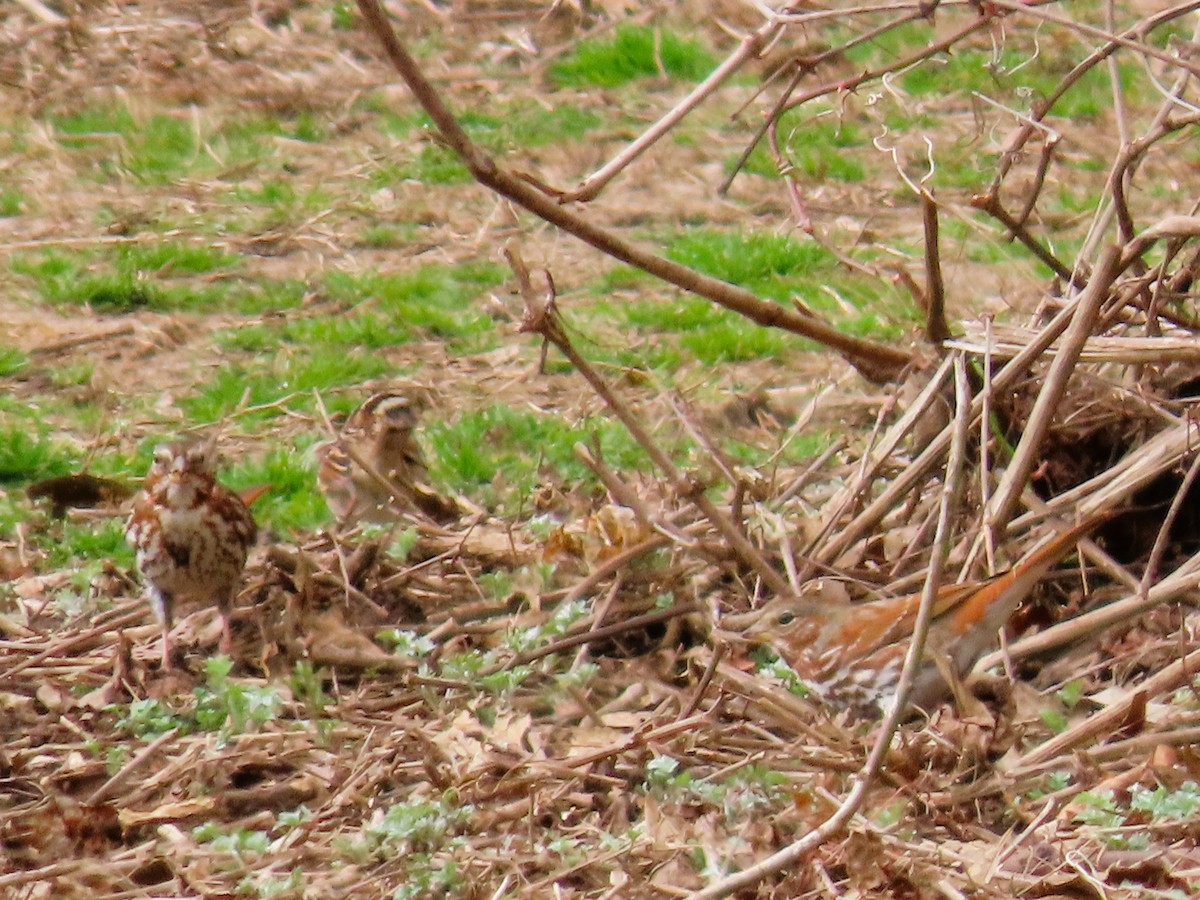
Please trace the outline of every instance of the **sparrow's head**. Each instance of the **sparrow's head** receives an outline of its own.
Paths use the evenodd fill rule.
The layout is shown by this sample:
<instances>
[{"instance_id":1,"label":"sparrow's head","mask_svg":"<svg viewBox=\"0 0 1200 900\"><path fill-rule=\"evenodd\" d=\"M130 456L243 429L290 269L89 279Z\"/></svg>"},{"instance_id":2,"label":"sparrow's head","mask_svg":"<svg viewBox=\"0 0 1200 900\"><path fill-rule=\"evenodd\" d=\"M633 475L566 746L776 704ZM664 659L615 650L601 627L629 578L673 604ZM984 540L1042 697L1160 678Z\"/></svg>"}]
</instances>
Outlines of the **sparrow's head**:
<instances>
[{"instance_id":1,"label":"sparrow's head","mask_svg":"<svg viewBox=\"0 0 1200 900\"><path fill-rule=\"evenodd\" d=\"M187 440L162 444L156 448L149 477L178 477L184 475L196 475L208 478L215 478L218 458L215 440L210 439L201 441Z\"/></svg>"}]
</instances>

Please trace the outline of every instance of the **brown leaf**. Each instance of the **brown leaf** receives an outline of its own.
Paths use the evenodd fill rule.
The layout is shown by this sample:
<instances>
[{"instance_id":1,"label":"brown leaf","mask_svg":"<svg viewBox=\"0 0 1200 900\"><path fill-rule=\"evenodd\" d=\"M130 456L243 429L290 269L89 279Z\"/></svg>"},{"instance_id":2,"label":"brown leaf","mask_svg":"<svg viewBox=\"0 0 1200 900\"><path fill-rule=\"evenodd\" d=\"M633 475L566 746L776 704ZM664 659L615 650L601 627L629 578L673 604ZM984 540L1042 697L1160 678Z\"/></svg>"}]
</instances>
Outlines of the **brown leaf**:
<instances>
[{"instance_id":1,"label":"brown leaf","mask_svg":"<svg viewBox=\"0 0 1200 900\"><path fill-rule=\"evenodd\" d=\"M1147 719L1147 699L1146 692L1140 690L1135 692L1130 701L1123 720L1117 728L1116 733L1120 738L1132 737L1144 730Z\"/></svg>"}]
</instances>

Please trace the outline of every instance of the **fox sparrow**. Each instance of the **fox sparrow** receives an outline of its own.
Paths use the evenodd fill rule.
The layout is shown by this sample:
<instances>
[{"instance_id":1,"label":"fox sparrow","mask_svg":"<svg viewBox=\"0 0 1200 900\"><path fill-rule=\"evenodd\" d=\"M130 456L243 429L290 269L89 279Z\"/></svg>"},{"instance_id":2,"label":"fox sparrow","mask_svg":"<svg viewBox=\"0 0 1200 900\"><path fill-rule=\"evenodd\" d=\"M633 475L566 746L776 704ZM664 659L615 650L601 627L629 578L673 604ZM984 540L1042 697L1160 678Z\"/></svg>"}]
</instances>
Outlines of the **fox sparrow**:
<instances>
[{"instance_id":1,"label":"fox sparrow","mask_svg":"<svg viewBox=\"0 0 1200 900\"><path fill-rule=\"evenodd\" d=\"M127 525L126 538L133 545L149 601L162 626L162 668L172 669L170 644L173 604L177 597L204 599L216 604L222 619L221 652L228 653L231 647L230 619L235 592L258 529L248 508L239 497L216 481L214 441L199 443L174 443L159 447Z\"/></svg>"},{"instance_id":2,"label":"fox sparrow","mask_svg":"<svg viewBox=\"0 0 1200 900\"><path fill-rule=\"evenodd\" d=\"M843 583L825 578L809 582L799 596L775 598L753 613L724 618L725 629L743 626L742 637L750 642L769 643L797 674L828 700L859 712L880 713L895 690L911 638L920 603L920 593L866 602L851 602ZM1040 579L1083 537L1108 516L1101 514L1063 531L1041 545L1010 570L982 582L944 585L934 598L933 618L925 647L927 662L919 673L908 701L910 709L929 710L948 696L950 690L942 670L930 660L937 656L947 662L954 676L963 677L995 642L997 633Z\"/></svg>"},{"instance_id":3,"label":"fox sparrow","mask_svg":"<svg viewBox=\"0 0 1200 900\"><path fill-rule=\"evenodd\" d=\"M418 510L439 521L451 519L459 513L453 500L442 497L427 486L428 473L415 433L419 411L417 402L402 393L389 391L374 394L348 417L337 439L317 445L318 481L331 510L343 525L352 525L360 521L391 521L399 511Z\"/></svg>"}]
</instances>

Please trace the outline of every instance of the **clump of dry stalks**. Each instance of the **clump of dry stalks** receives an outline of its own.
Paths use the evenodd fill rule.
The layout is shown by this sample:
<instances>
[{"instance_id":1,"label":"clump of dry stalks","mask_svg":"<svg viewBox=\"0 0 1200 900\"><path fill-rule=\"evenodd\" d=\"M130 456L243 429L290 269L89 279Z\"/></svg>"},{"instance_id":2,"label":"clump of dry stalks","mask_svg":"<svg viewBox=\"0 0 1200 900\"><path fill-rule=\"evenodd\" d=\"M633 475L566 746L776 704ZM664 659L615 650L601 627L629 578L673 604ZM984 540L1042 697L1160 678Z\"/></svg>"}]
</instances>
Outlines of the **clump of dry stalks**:
<instances>
[{"instance_id":1,"label":"clump of dry stalks","mask_svg":"<svg viewBox=\"0 0 1200 900\"><path fill-rule=\"evenodd\" d=\"M947 322L938 248L938 205L932 194L909 182L923 203L926 241L926 285L912 287L927 313L926 337L941 350L941 364L924 365L900 352L833 335L803 306L798 319L621 242L595 227L566 204L588 201L745 63L824 13L772 13L702 86L575 190L555 191L531 178L515 178L472 145L390 29L374 0L359 2L391 61L439 128L481 183L606 252L764 323L793 330L835 349L870 379L919 379L922 390L891 424L883 422L844 477L812 470L806 480L828 475L838 486L818 500L796 488L764 503L776 523L796 521L797 508L819 528L768 530L718 506L662 453L604 381L573 347L558 321L552 291L538 299L519 255L509 252L529 310L526 326L560 349L649 453L677 498L691 500L747 576L771 594L786 593L819 571L832 570L889 583L936 580L947 563L965 578L1020 554L1036 524L1122 510L1103 530L1120 549L1115 558L1090 539L1081 544L1081 570L1118 587L1121 598L1043 628L984 661L1012 668L1027 657L1064 650L1091 635L1194 593L1200 575L1193 516L1186 511L1197 464L1188 412L1199 352L1186 304L1200 256L1188 243L1200 234L1200 218L1183 209L1138 229L1129 199L1140 164L1160 143L1197 122L1196 108L1185 99L1195 75L1191 61L1146 43L1145 36L1188 11L1184 5L1163 11L1104 41L1012 130L992 184L972 200L1055 272L1062 285L1025 328L985 326L958 340ZM1112 163L1107 191L1079 258L1069 265L1056 257L1028 223L1055 165L1058 137L1045 118L1082 75L1119 50L1133 50L1165 80L1163 106L1143 135L1133 138L1121 118L1123 140ZM1068 25L1053 12L1005 2L987 6L921 51L884 68L801 92L800 84L826 57L798 58L743 158L765 136L781 165L798 222L807 222L799 186L788 175L777 132L781 113L832 92L854 90L955 47L973 33L999 28L1009 14ZM1182 657L1110 706L1043 745L1017 753L1008 773L1066 762L1068 754L1106 734L1116 737L1146 728L1145 703L1188 684L1194 659L1180 632ZM846 799L822 824L767 860L696 895L722 896L793 864L848 824L880 770L900 710L898 702ZM1035 135L1042 146L1031 185L1014 213L1007 188L1014 171L1029 155ZM887 18L871 35L933 14L936 3ZM645 512L641 524L679 542L681 536ZM1168 727L1160 741L1175 743Z\"/></svg>"},{"instance_id":2,"label":"clump of dry stalks","mask_svg":"<svg viewBox=\"0 0 1200 900\"><path fill-rule=\"evenodd\" d=\"M1117 34L1074 24L1053 7L998 0L941 10L928 47L885 68L800 89L845 47L796 56L779 68L759 134L778 154L778 114L824 95L865 88L986 33L1037 23L1095 40L1094 49L1034 111L1015 115L994 180L974 201L1056 273L1056 285L1026 324L949 324L938 250L939 201L917 185L926 234L925 285L908 280L927 313L928 348L912 352L843 335L805 309L785 309L663 259L593 224L579 209L748 61L796 43L815 22L845 16L866 36L934 16L938 3L770 14L683 104L574 190L555 190L491 161L466 137L373 0L359 0L368 25L441 134L483 184L595 247L772 327L786 328L829 346L875 382L907 383L860 448L839 443L787 481L750 481L722 457L683 403L676 410L731 488L717 499L705 473L680 471L564 333L549 278L544 289L513 246L508 255L529 310L524 327L557 347L647 450L663 480L633 485L590 448L580 448L614 501L579 531L530 547L494 523L476 521L456 532L421 523L419 543L405 564L324 537L301 549L274 548L250 578L263 625L250 642L268 672L305 657L347 678L338 724L325 744L280 728L214 748L206 736L169 733L108 777L98 759L23 758L11 788L27 801L2 836L41 868L0 875L0 890L66 874L86 882L83 864L46 861L118 846L104 877L144 886L184 879L224 885L201 849L170 823L203 815L239 823L305 802L315 811L298 836L282 839L258 870L283 872L337 857L337 836L372 819L373 804L451 791L470 810L467 848L430 847L467 871L478 896L544 896L553 888L589 895L718 897L759 884L767 896L833 895L843 890L998 895L1097 882L1096 872L1177 886L1198 863L1187 835L1165 833L1156 859L1105 849L1072 827L1070 800L1083 789L1179 782L1193 767L1194 716L1167 703L1200 664L1188 613L1163 614L1195 593L1200 577L1193 484L1198 462L1189 413L1200 349L1187 305L1200 261L1200 217L1183 208L1143 225L1133 204L1139 169L1200 117L1191 103L1196 64L1149 39L1191 7L1165 9ZM743 610L829 569L892 588L997 571L1024 554L1039 527L1107 510L1117 512L1093 540L1081 541L1079 569L1056 582L1059 603L1023 615L1037 627L986 658L979 668L1022 677L1005 705L952 707L897 734L897 716L870 731L751 672L704 642L707 616ZM1124 121L1106 192L1078 258L1062 261L1030 222L1040 195L1061 165L1048 115L1084 73L1116 55L1136 56L1162 83L1163 107L1140 136ZM612 689L601 707L576 690L553 701L528 686L508 695L492 728L480 726L478 691L467 681L425 676L360 636L363 626L409 625L443 641L442 648L496 645L513 624L537 626L567 601L594 597L591 611L550 644L506 658L499 671L588 646ZM49 726L33 707L76 711L62 684L92 684L95 705L146 689L126 653L110 653L115 625L146 621L132 604L50 643L12 640L0 648L0 679L18 721L67 745L84 725ZM661 753L718 774L760 763L792 771L794 808L769 822L699 812L670 819L671 802L641 791L647 759ZM571 586L517 591L507 607L478 603L475 577L550 557L581 573ZM1091 712L1050 737L1021 683L1060 684L1074 673L1096 688ZM403 859L312 875L312 890L393 890L407 878ZM615 834L639 820L645 837L609 852L593 839L573 862L548 858L530 833ZM919 808L921 825L902 836L858 816L900 797ZM704 885L680 857L688 839L739 874ZM1018 799L1048 771L1074 772L1073 784L1032 804ZM785 177L796 220L808 222L801 186ZM149 781L136 777L155 751L172 760ZM395 681L354 679L357 670L395 671ZM26 753L25 744L0 750L0 776L13 769L5 754ZM665 594L675 603L657 611L651 599ZM792 425L804 429L815 404Z\"/></svg>"}]
</instances>

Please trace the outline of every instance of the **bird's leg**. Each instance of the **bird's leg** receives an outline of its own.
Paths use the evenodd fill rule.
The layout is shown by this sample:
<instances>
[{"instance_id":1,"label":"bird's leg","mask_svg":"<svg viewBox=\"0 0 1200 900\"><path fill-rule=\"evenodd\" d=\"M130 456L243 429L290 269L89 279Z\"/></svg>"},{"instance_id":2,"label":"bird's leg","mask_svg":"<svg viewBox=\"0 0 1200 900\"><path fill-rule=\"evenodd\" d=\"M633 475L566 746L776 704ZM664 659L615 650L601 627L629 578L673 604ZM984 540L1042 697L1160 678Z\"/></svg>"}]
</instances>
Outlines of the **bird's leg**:
<instances>
[{"instance_id":1,"label":"bird's leg","mask_svg":"<svg viewBox=\"0 0 1200 900\"><path fill-rule=\"evenodd\" d=\"M162 625L161 648L161 666L164 671L169 671L173 669L173 664L171 656L170 633L172 622L172 616L173 596L150 584L147 589L147 593L153 612Z\"/></svg>"},{"instance_id":2,"label":"bird's leg","mask_svg":"<svg viewBox=\"0 0 1200 900\"><path fill-rule=\"evenodd\" d=\"M221 619L221 634L218 646L220 654L231 657L232 645L231 619L233 614L233 589L227 589L218 595L217 600L218 611Z\"/></svg>"}]
</instances>

